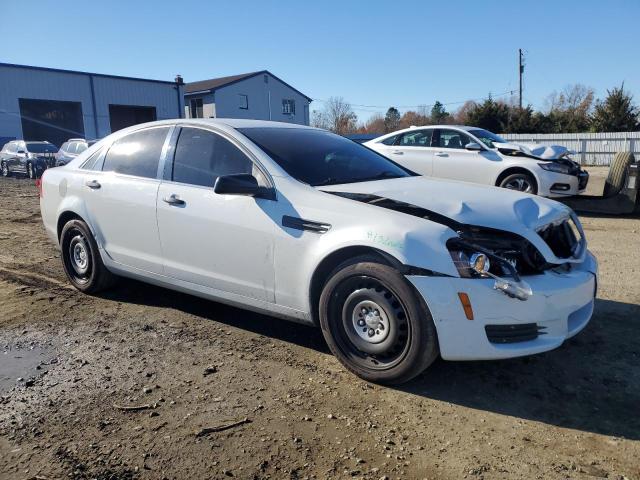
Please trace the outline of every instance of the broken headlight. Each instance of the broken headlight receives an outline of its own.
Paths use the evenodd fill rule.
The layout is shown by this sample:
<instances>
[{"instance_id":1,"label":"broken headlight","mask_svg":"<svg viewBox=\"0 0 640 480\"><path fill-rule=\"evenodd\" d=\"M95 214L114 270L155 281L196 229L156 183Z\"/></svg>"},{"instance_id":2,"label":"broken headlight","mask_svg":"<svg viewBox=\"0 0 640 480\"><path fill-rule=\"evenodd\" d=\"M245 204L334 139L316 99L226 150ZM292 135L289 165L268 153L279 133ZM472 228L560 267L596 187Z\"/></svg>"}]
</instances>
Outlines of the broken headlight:
<instances>
[{"instance_id":1,"label":"broken headlight","mask_svg":"<svg viewBox=\"0 0 640 480\"><path fill-rule=\"evenodd\" d=\"M537 163L541 168L545 170L563 174L570 174L571 168L567 165L555 162L546 162L544 163Z\"/></svg>"}]
</instances>

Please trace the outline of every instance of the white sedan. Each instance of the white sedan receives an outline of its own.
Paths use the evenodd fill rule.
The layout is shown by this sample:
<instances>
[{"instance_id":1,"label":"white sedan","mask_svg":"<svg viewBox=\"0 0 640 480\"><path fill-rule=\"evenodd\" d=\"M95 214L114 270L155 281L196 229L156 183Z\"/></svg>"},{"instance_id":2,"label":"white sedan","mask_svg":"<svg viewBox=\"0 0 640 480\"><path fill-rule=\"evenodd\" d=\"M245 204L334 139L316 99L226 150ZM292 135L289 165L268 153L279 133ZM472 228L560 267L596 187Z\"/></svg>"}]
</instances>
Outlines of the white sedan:
<instances>
[{"instance_id":1,"label":"white sedan","mask_svg":"<svg viewBox=\"0 0 640 480\"><path fill-rule=\"evenodd\" d=\"M113 284L118 276L129 277L225 303L320 327L332 352L349 369L366 380L384 383L401 383L419 374L439 355L448 360L496 359L532 354L556 348L586 326L593 312L597 270L596 260L588 250L580 223L568 207L547 199L521 193L422 177L347 139L319 129L281 123L244 120L191 120L162 121L134 126L106 137L63 167L46 170L40 185L42 219L49 236L61 250L62 264L71 284L85 293L95 293Z\"/></svg>"},{"instance_id":2,"label":"white sedan","mask_svg":"<svg viewBox=\"0 0 640 480\"><path fill-rule=\"evenodd\" d=\"M550 147L510 143L488 131L476 127L445 125L441 126L413 127L384 135L364 144L398 163L422 175L502 187L548 197L561 197L579 194L586 189L589 176L578 164L569 158L570 151L563 147L557 146Z\"/></svg>"}]
</instances>

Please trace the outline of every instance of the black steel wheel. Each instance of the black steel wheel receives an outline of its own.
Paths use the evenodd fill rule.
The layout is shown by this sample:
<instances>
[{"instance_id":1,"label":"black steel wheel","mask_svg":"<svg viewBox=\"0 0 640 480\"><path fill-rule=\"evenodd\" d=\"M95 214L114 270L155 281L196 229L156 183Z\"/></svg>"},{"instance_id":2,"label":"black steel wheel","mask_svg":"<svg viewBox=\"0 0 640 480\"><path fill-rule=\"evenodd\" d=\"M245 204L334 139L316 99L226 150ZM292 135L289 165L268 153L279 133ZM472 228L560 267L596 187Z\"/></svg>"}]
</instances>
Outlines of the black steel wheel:
<instances>
[{"instance_id":1,"label":"black steel wheel","mask_svg":"<svg viewBox=\"0 0 640 480\"><path fill-rule=\"evenodd\" d=\"M65 224L60 237L61 255L65 272L71 283L80 290L86 293L95 293L112 285L115 279L114 275L107 270L103 263L96 243L87 225L82 220L74 219Z\"/></svg>"},{"instance_id":2,"label":"black steel wheel","mask_svg":"<svg viewBox=\"0 0 640 480\"><path fill-rule=\"evenodd\" d=\"M323 289L320 300L320 322L325 339L333 353L350 370L363 379L380 383L402 383L416 376L431 364L438 354L437 335L429 310L417 292L397 270L381 262L377 257L358 257L337 267Z\"/></svg>"}]
</instances>

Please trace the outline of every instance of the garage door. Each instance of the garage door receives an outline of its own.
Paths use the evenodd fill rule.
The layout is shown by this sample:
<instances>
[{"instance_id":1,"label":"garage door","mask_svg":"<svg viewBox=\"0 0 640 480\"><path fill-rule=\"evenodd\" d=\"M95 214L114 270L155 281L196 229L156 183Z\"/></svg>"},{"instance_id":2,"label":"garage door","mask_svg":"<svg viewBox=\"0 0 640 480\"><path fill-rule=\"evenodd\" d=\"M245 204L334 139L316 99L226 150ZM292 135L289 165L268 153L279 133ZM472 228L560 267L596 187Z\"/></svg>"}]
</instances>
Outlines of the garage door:
<instances>
[{"instance_id":1,"label":"garage door","mask_svg":"<svg viewBox=\"0 0 640 480\"><path fill-rule=\"evenodd\" d=\"M70 138L77 137L84 138L84 132L82 107L80 102L61 101L19 98L19 104L23 135L24 140L39 141L48 141L59 146Z\"/></svg>"},{"instance_id":2,"label":"garage door","mask_svg":"<svg viewBox=\"0 0 640 480\"><path fill-rule=\"evenodd\" d=\"M157 120L156 119L156 108L147 106L115 105L110 104L109 107L111 133L112 132L134 125Z\"/></svg>"}]
</instances>

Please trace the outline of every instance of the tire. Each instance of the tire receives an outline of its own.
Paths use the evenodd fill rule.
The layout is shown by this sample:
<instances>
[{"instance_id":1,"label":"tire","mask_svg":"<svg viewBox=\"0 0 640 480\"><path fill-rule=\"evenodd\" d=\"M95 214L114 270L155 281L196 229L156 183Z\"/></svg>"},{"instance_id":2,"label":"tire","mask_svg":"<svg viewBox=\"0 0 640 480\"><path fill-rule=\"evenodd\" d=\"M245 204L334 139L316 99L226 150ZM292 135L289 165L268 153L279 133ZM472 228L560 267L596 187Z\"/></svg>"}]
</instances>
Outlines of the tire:
<instances>
[{"instance_id":1,"label":"tire","mask_svg":"<svg viewBox=\"0 0 640 480\"><path fill-rule=\"evenodd\" d=\"M374 256L360 256L343 263L332 272L321 293L319 304L320 323L323 335L331 351L346 368L364 380L384 384L397 384L406 382L423 372L437 357L439 352L436 329L428 307L417 292L397 270L381 262Z\"/></svg>"},{"instance_id":2,"label":"tire","mask_svg":"<svg viewBox=\"0 0 640 480\"><path fill-rule=\"evenodd\" d=\"M85 222L75 218L64 225L60 238L61 255L65 272L69 280L78 290L89 294L96 293L110 287L115 283L116 277L106 269L102 261L97 244Z\"/></svg>"},{"instance_id":3,"label":"tire","mask_svg":"<svg viewBox=\"0 0 640 480\"><path fill-rule=\"evenodd\" d=\"M0 171L3 177L9 177L10 175L7 164L3 161L0 165Z\"/></svg>"},{"instance_id":4,"label":"tire","mask_svg":"<svg viewBox=\"0 0 640 480\"><path fill-rule=\"evenodd\" d=\"M535 179L531 174L520 172L505 176L498 185L500 187L519 191L524 193L537 194L537 183Z\"/></svg>"},{"instance_id":5,"label":"tire","mask_svg":"<svg viewBox=\"0 0 640 480\"><path fill-rule=\"evenodd\" d=\"M35 180L37 176L35 167L34 167L33 163L29 162L27 164L27 175L29 179Z\"/></svg>"},{"instance_id":6,"label":"tire","mask_svg":"<svg viewBox=\"0 0 640 480\"><path fill-rule=\"evenodd\" d=\"M619 193L622 189L626 180L627 170L630 164L634 162L634 155L630 152L617 152L611 165L605 184L603 194L604 198L613 196Z\"/></svg>"}]
</instances>

